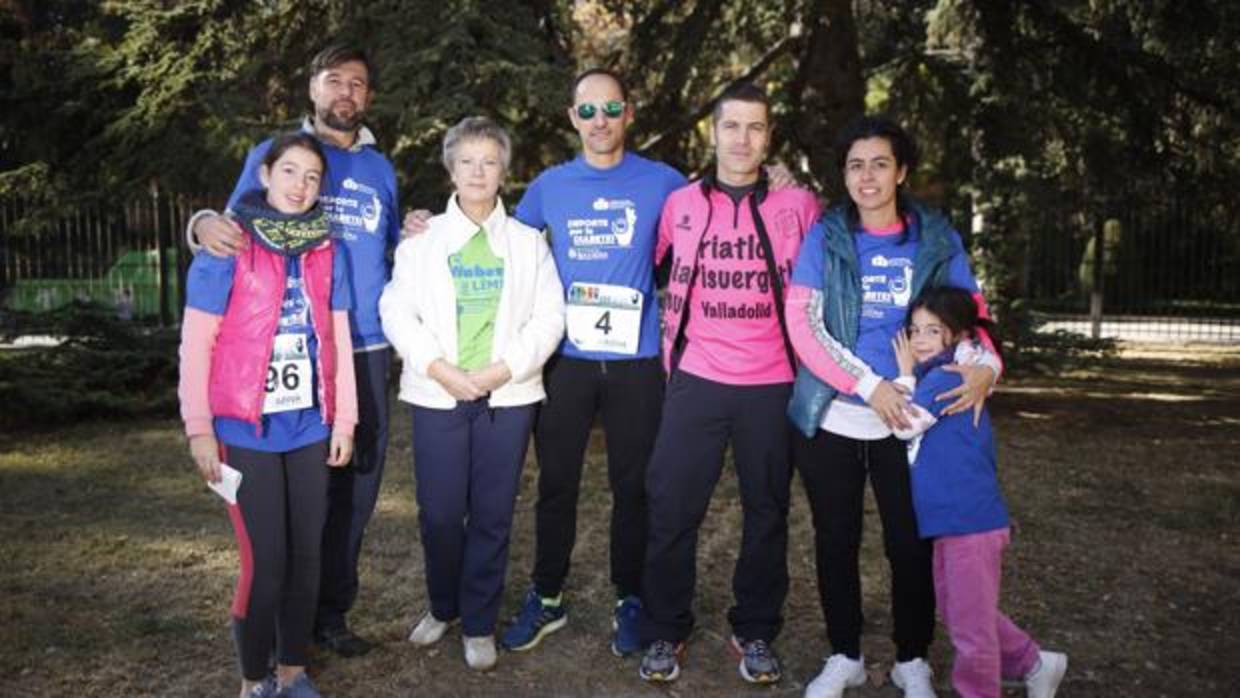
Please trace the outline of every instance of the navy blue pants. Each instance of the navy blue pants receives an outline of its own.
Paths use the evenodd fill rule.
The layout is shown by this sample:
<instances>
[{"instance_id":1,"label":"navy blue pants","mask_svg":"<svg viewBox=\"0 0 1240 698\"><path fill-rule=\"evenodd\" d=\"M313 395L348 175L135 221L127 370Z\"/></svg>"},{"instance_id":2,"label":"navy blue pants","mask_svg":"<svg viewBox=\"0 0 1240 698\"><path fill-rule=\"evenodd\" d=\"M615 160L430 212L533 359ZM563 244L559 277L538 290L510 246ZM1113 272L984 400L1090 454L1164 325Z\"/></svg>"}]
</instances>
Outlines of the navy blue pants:
<instances>
[{"instance_id":1,"label":"navy blue pants","mask_svg":"<svg viewBox=\"0 0 1240 698\"><path fill-rule=\"evenodd\" d=\"M365 530L372 515L378 498L387 450L389 416L388 411L387 378L391 360L391 349L354 353L359 420L355 430L354 454L349 467L331 469L328 487L328 512L322 540L322 559L318 609L315 624L317 633L338 631L346 628L346 615L353 606L358 594L358 564Z\"/></svg>"},{"instance_id":2,"label":"navy blue pants","mask_svg":"<svg viewBox=\"0 0 1240 698\"><path fill-rule=\"evenodd\" d=\"M687 638L695 624L692 608L696 578L697 535L722 470L725 451L730 442L739 485L743 521L741 546L732 581L735 602L727 614L734 633L744 639L774 640L782 623L782 609L789 585L786 560L788 511L790 495L792 429L784 413L791 393L791 383L742 387L722 384L676 371L668 387L660 428L646 478L650 517L644 573L642 638L645 645L658 639L679 642Z\"/></svg>"},{"instance_id":3,"label":"navy blue pants","mask_svg":"<svg viewBox=\"0 0 1240 698\"><path fill-rule=\"evenodd\" d=\"M491 409L485 400L458 403L454 409L446 410L413 406L413 465L428 592L432 614L443 622L461 617L463 633L471 637L493 635L501 602L516 494L535 412L535 405Z\"/></svg>"}]
</instances>

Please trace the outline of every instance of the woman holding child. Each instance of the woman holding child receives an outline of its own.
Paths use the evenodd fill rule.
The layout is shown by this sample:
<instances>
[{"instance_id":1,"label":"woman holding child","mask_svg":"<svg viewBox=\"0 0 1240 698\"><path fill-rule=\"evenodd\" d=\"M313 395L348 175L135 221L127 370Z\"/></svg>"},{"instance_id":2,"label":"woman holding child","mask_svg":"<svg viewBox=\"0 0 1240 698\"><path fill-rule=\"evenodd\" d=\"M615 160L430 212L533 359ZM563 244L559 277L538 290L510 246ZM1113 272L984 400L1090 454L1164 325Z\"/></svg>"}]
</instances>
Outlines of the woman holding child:
<instances>
[{"instance_id":1,"label":"woman holding child","mask_svg":"<svg viewBox=\"0 0 1240 698\"><path fill-rule=\"evenodd\" d=\"M936 620L930 544L919 535L911 492L906 445L893 435L893 428L908 427L906 395L893 381L899 373L891 341L902 328L909 303L927 286L954 285L971 291L984 316L985 307L959 237L947 220L911 199L902 189L918 158L913 141L896 123L864 116L845 129L836 143L849 199L825 214L806 237L792 279L787 306L789 330L801 363L788 412L793 422L811 441L799 465L812 511L820 595L832 653L820 674L807 686L806 698L839 698L847 687L861 686L867 678L860 644L863 625L859 564L865 481L871 481L882 523L884 546L891 570L893 634L898 657L890 677L908 698L934 697L927 656ZM946 409L949 415L979 406L997 378L1000 365L993 352L981 352L980 365L951 367L965 377L962 385L939 398L956 398Z\"/></svg>"}]
</instances>

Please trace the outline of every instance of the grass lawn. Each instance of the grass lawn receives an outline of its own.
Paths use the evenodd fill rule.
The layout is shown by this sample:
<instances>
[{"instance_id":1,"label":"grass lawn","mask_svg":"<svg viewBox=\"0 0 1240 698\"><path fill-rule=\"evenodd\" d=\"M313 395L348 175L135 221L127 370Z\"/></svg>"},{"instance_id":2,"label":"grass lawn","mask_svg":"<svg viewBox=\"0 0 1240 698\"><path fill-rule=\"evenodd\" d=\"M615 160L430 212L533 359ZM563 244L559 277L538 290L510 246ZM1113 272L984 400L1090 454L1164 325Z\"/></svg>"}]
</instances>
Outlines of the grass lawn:
<instances>
[{"instance_id":1,"label":"grass lawn","mask_svg":"<svg viewBox=\"0 0 1240 698\"><path fill-rule=\"evenodd\" d=\"M1072 661L1061 696L1240 696L1240 347L1129 347L1115 360L1061 376L1006 380L992 404L1000 448L1000 471L1017 528L1005 570L1004 608L1045 646L1069 652ZM175 419L49 426L44 431L0 436L0 696L236 696L237 681L227 618L237 558L224 508L196 476ZM607 559L607 494L600 433L592 441L579 516L578 541L567 594L571 622L531 654L502 654L497 670L481 676L464 668L457 627L433 650L416 650L403 639L426 605L411 479L408 411L394 403L392 439L381 500L364 549L361 596L351 622L381 646L353 661L319 654L312 669L320 688L329 696L800 696L827 651L817 600L808 509L799 482L794 482L786 624L776 646L785 661L785 681L772 688L751 688L741 681L724 647L732 565L738 548L739 508L734 477L725 472L700 535L696 629L681 680L666 688L649 687L637 679L636 660L614 658L607 649L611 601ZM895 653L889 641L888 586L876 512L870 501L863 561L870 684L848 694L849 698L899 697L885 676ZM504 616L514 611L531 570L536 465L531 456L524 471L512 543ZM931 656L939 689L949 694L950 645L940 631Z\"/></svg>"}]
</instances>

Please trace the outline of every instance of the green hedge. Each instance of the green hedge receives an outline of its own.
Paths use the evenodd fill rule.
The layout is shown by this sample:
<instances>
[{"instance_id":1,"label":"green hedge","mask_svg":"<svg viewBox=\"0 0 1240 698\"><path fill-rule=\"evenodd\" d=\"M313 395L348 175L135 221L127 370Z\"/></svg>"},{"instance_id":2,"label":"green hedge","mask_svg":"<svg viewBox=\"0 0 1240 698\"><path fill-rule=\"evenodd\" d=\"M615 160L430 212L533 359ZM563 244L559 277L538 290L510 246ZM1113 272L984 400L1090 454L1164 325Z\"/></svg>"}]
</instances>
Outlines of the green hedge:
<instances>
[{"instance_id":1,"label":"green hedge","mask_svg":"<svg viewBox=\"0 0 1240 698\"><path fill-rule=\"evenodd\" d=\"M53 312L35 314L13 313L5 317L5 339L31 335L64 338L56 346L6 349L0 352L0 405L0 428L35 429L58 426L69 420L112 419L155 414L172 416L177 413L178 329L154 327L116 318L114 309L91 303L75 302Z\"/></svg>"}]
</instances>

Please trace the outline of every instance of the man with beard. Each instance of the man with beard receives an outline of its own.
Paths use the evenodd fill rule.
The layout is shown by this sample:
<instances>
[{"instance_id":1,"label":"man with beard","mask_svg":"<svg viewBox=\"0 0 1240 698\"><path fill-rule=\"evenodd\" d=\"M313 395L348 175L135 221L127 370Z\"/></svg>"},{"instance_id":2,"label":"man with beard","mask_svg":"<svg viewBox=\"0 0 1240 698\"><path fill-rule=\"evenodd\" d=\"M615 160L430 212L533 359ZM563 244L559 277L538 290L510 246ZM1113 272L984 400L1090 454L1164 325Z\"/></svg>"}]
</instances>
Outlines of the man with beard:
<instances>
[{"instance_id":1,"label":"man with beard","mask_svg":"<svg viewBox=\"0 0 1240 698\"><path fill-rule=\"evenodd\" d=\"M376 148L375 137L362 123L374 95L376 76L367 54L358 48L338 45L324 49L311 61L309 91L314 114L305 119L302 129L317 136L326 155L327 164L319 200L331 223L333 237L342 244L355 299L350 321L353 344L359 414L353 459L349 467L331 469L328 514L323 533L322 568L314 635L317 643L347 658L368 652L372 644L352 632L345 620L358 592L358 559L364 531L375 507L384 466L388 435L387 376L392 354L379 322L378 300L390 273L388 252L400 241L396 178L391 164ZM192 248L197 240L216 256L237 255L246 243L239 229L226 217L211 211L197 211L186 228ZM271 143L269 139L252 148L229 202L230 209L245 191L260 188L258 168Z\"/></svg>"}]
</instances>

